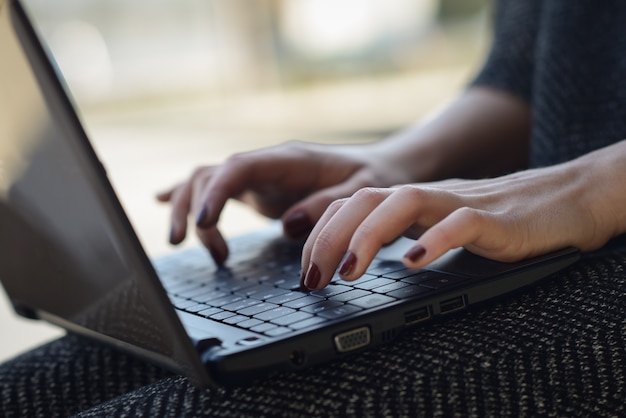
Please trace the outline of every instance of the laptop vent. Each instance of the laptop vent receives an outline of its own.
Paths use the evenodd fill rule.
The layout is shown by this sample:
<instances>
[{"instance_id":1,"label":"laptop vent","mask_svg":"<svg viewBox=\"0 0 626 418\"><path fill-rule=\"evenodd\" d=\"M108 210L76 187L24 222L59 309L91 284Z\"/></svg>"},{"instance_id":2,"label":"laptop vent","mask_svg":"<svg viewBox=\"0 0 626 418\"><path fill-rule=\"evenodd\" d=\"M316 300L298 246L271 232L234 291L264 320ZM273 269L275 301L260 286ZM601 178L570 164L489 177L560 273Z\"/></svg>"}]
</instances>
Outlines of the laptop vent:
<instances>
[{"instance_id":1,"label":"laptop vent","mask_svg":"<svg viewBox=\"0 0 626 418\"><path fill-rule=\"evenodd\" d=\"M390 329L392 330L388 330L382 333L382 340L383 342L387 342L393 339L396 335L396 329Z\"/></svg>"}]
</instances>

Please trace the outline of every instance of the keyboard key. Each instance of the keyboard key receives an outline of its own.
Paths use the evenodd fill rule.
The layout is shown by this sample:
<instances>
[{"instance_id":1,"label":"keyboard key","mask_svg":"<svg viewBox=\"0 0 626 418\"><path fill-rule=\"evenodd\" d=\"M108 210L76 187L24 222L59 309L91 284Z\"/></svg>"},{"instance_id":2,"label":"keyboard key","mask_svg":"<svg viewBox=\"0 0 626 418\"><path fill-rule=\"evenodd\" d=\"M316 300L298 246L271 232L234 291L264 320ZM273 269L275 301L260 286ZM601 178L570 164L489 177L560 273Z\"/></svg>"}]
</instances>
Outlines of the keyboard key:
<instances>
[{"instance_id":1,"label":"keyboard key","mask_svg":"<svg viewBox=\"0 0 626 418\"><path fill-rule=\"evenodd\" d=\"M300 280L299 276L295 276L297 277L286 278L275 281L274 284L276 287L288 290L297 291L295 290L300 290Z\"/></svg>"},{"instance_id":2,"label":"keyboard key","mask_svg":"<svg viewBox=\"0 0 626 418\"><path fill-rule=\"evenodd\" d=\"M387 293L387 295L398 299L405 299L415 297L415 296L431 292L432 291L430 288L414 285L410 285L403 288Z\"/></svg>"},{"instance_id":3,"label":"keyboard key","mask_svg":"<svg viewBox=\"0 0 626 418\"><path fill-rule=\"evenodd\" d=\"M301 292L289 292L284 294L265 300L267 301L265 302L273 303L278 305L282 305L295 300L298 299L302 298L306 296L306 294Z\"/></svg>"},{"instance_id":4,"label":"keyboard key","mask_svg":"<svg viewBox=\"0 0 626 418\"><path fill-rule=\"evenodd\" d=\"M313 318L313 315L305 312L297 312L296 312L270 320L273 323L277 325L284 326L288 325L308 319Z\"/></svg>"},{"instance_id":5,"label":"keyboard key","mask_svg":"<svg viewBox=\"0 0 626 418\"><path fill-rule=\"evenodd\" d=\"M283 335L292 331L291 329L284 327L279 327L275 328L265 332L266 335L275 337L278 336Z\"/></svg>"},{"instance_id":6,"label":"keyboard key","mask_svg":"<svg viewBox=\"0 0 626 418\"><path fill-rule=\"evenodd\" d=\"M243 297L238 295L230 295L225 297L208 301L207 304L212 306L219 307L237 302L242 300L246 298Z\"/></svg>"},{"instance_id":7,"label":"keyboard key","mask_svg":"<svg viewBox=\"0 0 626 418\"><path fill-rule=\"evenodd\" d=\"M287 303L283 304L283 306L289 307L295 309L300 309L307 306L320 302L320 298L308 295L305 296L297 299Z\"/></svg>"},{"instance_id":8,"label":"keyboard key","mask_svg":"<svg viewBox=\"0 0 626 418\"><path fill-rule=\"evenodd\" d=\"M278 307L279 306L274 304L263 302L256 305L238 311L239 314L249 316L253 316L265 311L273 309Z\"/></svg>"},{"instance_id":9,"label":"keyboard key","mask_svg":"<svg viewBox=\"0 0 626 418\"><path fill-rule=\"evenodd\" d=\"M314 316L314 317L295 323L289 325L290 328L297 330L303 329L308 327L322 323L327 321L327 319L319 316Z\"/></svg>"},{"instance_id":10,"label":"keyboard key","mask_svg":"<svg viewBox=\"0 0 626 418\"><path fill-rule=\"evenodd\" d=\"M251 293L248 297L260 300L265 300L284 294L289 292L289 290L268 286L258 286L257 291Z\"/></svg>"},{"instance_id":11,"label":"keyboard key","mask_svg":"<svg viewBox=\"0 0 626 418\"><path fill-rule=\"evenodd\" d=\"M315 304L307 306L300 310L309 313L318 314L323 311L333 309L340 306L345 305L342 303L328 300L324 300Z\"/></svg>"},{"instance_id":12,"label":"keyboard key","mask_svg":"<svg viewBox=\"0 0 626 418\"><path fill-rule=\"evenodd\" d=\"M378 287L372 289L373 292L384 294L410 285L410 284L404 282L398 281L392 283Z\"/></svg>"},{"instance_id":13,"label":"keyboard key","mask_svg":"<svg viewBox=\"0 0 626 418\"><path fill-rule=\"evenodd\" d=\"M265 322L261 323L261 324L251 327L250 330L256 332L263 333L267 331L272 329L277 328L277 326L273 324Z\"/></svg>"},{"instance_id":14,"label":"keyboard key","mask_svg":"<svg viewBox=\"0 0 626 418\"><path fill-rule=\"evenodd\" d=\"M188 312L195 313L206 309L209 307L205 304L201 303L196 303L198 304L185 308L184 310Z\"/></svg>"},{"instance_id":15,"label":"keyboard key","mask_svg":"<svg viewBox=\"0 0 626 418\"><path fill-rule=\"evenodd\" d=\"M202 285L198 283L192 282L182 282L180 283L176 283L172 285L169 285L166 289L168 293L176 295L180 295L191 290L201 289Z\"/></svg>"},{"instance_id":16,"label":"keyboard key","mask_svg":"<svg viewBox=\"0 0 626 418\"><path fill-rule=\"evenodd\" d=\"M228 324L235 325L239 323L244 321L249 320L249 318L245 316L239 315L234 315L236 316L232 316L223 320L224 323Z\"/></svg>"},{"instance_id":17,"label":"keyboard key","mask_svg":"<svg viewBox=\"0 0 626 418\"><path fill-rule=\"evenodd\" d=\"M343 285L329 285L323 289L310 292L310 296L311 295L324 298L329 298L336 295L346 292L353 288Z\"/></svg>"},{"instance_id":18,"label":"keyboard key","mask_svg":"<svg viewBox=\"0 0 626 418\"><path fill-rule=\"evenodd\" d=\"M239 322L237 325L240 327L247 328L251 328L263 323L263 321L254 318L250 318L245 321Z\"/></svg>"},{"instance_id":19,"label":"keyboard key","mask_svg":"<svg viewBox=\"0 0 626 418\"><path fill-rule=\"evenodd\" d=\"M318 313L318 316L328 319L336 319L344 317L348 315L362 310L362 308L355 306L346 304L341 306L324 310Z\"/></svg>"},{"instance_id":20,"label":"keyboard key","mask_svg":"<svg viewBox=\"0 0 626 418\"><path fill-rule=\"evenodd\" d=\"M235 314L235 313L227 311L223 311L221 312L210 316L210 318L219 321L223 321L223 320L236 315Z\"/></svg>"},{"instance_id":21,"label":"keyboard key","mask_svg":"<svg viewBox=\"0 0 626 418\"><path fill-rule=\"evenodd\" d=\"M383 276L381 277L392 279L401 279L420 274L427 272L429 270L417 269L410 269L407 268L393 272L383 274Z\"/></svg>"},{"instance_id":22,"label":"keyboard key","mask_svg":"<svg viewBox=\"0 0 626 418\"><path fill-rule=\"evenodd\" d=\"M290 308L284 307L276 307L276 308L265 311L258 314L254 316L254 318L265 321L275 322L271 320L296 312L296 311Z\"/></svg>"},{"instance_id":23,"label":"keyboard key","mask_svg":"<svg viewBox=\"0 0 626 418\"><path fill-rule=\"evenodd\" d=\"M189 307L194 306L198 303L197 302L190 300L178 300L175 306L176 308L184 310Z\"/></svg>"},{"instance_id":24,"label":"keyboard key","mask_svg":"<svg viewBox=\"0 0 626 418\"><path fill-rule=\"evenodd\" d=\"M232 311L236 312L244 309L261 303L261 301L253 299L243 299L241 300L230 304L224 305L221 308L225 310Z\"/></svg>"},{"instance_id":25,"label":"keyboard key","mask_svg":"<svg viewBox=\"0 0 626 418\"><path fill-rule=\"evenodd\" d=\"M355 289L347 292L336 295L329 298L329 300L340 302L345 302L371 294L371 292L366 290L359 289Z\"/></svg>"},{"instance_id":26,"label":"keyboard key","mask_svg":"<svg viewBox=\"0 0 626 418\"><path fill-rule=\"evenodd\" d=\"M194 292L188 296L190 300L191 299L197 301L201 303L205 303L211 300L222 298L228 296L231 292L223 291L219 291L205 286L205 289L199 289Z\"/></svg>"},{"instance_id":27,"label":"keyboard key","mask_svg":"<svg viewBox=\"0 0 626 418\"><path fill-rule=\"evenodd\" d=\"M210 317L210 316L223 311L221 308L214 307L210 307L210 308L197 312L198 315L205 317Z\"/></svg>"},{"instance_id":28,"label":"keyboard key","mask_svg":"<svg viewBox=\"0 0 626 418\"><path fill-rule=\"evenodd\" d=\"M371 280L361 283L355 284L354 287L359 289L370 290L374 288L390 284L395 283L395 281L390 279L381 278L377 278L372 280Z\"/></svg>"},{"instance_id":29,"label":"keyboard key","mask_svg":"<svg viewBox=\"0 0 626 418\"><path fill-rule=\"evenodd\" d=\"M375 294L370 295L350 301L347 303L354 305L364 308L370 308L379 306L395 301L396 299L385 295Z\"/></svg>"}]
</instances>

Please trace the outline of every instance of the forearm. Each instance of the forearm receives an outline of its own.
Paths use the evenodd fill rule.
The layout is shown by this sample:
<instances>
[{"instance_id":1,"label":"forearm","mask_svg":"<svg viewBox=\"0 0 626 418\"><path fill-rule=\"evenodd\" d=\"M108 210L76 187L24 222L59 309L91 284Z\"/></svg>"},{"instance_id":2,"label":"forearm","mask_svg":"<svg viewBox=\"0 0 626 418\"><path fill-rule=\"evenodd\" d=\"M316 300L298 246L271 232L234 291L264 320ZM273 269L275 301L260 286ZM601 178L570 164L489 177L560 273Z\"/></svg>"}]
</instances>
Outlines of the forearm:
<instances>
[{"instance_id":1,"label":"forearm","mask_svg":"<svg viewBox=\"0 0 626 418\"><path fill-rule=\"evenodd\" d=\"M571 178L577 179L577 183L581 184L578 201L583 208L591 212L595 220L593 236L589 236L589 242L585 243L589 249L595 249L602 245L609 239L617 236L626 233L626 139L614 144L585 155L566 164Z\"/></svg>"},{"instance_id":2,"label":"forearm","mask_svg":"<svg viewBox=\"0 0 626 418\"><path fill-rule=\"evenodd\" d=\"M408 172L409 181L420 182L455 177L478 178L495 176L519 170L527 167L531 116L529 105L521 99L500 91L485 88L473 87L465 92L449 106L434 118L403 131L381 142L375 146L377 154L384 158L390 167L400 167Z\"/></svg>"}]
</instances>

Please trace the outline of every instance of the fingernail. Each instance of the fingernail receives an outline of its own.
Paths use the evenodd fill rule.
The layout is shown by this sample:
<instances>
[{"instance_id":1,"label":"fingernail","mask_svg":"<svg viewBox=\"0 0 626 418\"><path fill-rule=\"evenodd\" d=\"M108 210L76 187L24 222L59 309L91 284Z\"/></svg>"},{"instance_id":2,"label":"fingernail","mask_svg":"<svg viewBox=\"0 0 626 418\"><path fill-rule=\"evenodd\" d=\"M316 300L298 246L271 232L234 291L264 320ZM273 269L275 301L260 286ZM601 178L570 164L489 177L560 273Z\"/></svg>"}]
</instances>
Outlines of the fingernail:
<instances>
[{"instance_id":1,"label":"fingernail","mask_svg":"<svg viewBox=\"0 0 626 418\"><path fill-rule=\"evenodd\" d=\"M211 256L217 265L217 266L221 266L225 263L226 256L217 249L211 246L210 245L208 249L211 255Z\"/></svg>"},{"instance_id":2,"label":"fingernail","mask_svg":"<svg viewBox=\"0 0 626 418\"><path fill-rule=\"evenodd\" d=\"M305 277L304 284L307 289L311 290L315 290L319 284L321 277L321 273L318 267L315 263L311 263Z\"/></svg>"},{"instance_id":3,"label":"fingernail","mask_svg":"<svg viewBox=\"0 0 626 418\"><path fill-rule=\"evenodd\" d=\"M414 247L413 247L406 252L404 256L404 258L406 258L412 262L416 262L425 255L426 251L426 250L423 246L419 245L418 245Z\"/></svg>"},{"instance_id":4,"label":"fingernail","mask_svg":"<svg viewBox=\"0 0 626 418\"><path fill-rule=\"evenodd\" d=\"M356 256L352 251L348 251L345 255L340 265L340 268L339 273L341 276L345 276L349 275L352 271L357 260Z\"/></svg>"},{"instance_id":5,"label":"fingernail","mask_svg":"<svg viewBox=\"0 0 626 418\"><path fill-rule=\"evenodd\" d=\"M176 238L176 232L173 226L170 230L169 240L170 244L175 245L179 242L178 241Z\"/></svg>"},{"instance_id":6,"label":"fingernail","mask_svg":"<svg viewBox=\"0 0 626 418\"><path fill-rule=\"evenodd\" d=\"M298 210L285 219L284 224L284 228L285 232L290 238L295 239L303 238L309 234L313 228L313 223L307 214L302 210Z\"/></svg>"},{"instance_id":7,"label":"fingernail","mask_svg":"<svg viewBox=\"0 0 626 418\"><path fill-rule=\"evenodd\" d=\"M197 218L196 219L196 224L197 226L203 228L208 226L205 224L208 217L208 211L206 206L203 206L198 214Z\"/></svg>"}]
</instances>

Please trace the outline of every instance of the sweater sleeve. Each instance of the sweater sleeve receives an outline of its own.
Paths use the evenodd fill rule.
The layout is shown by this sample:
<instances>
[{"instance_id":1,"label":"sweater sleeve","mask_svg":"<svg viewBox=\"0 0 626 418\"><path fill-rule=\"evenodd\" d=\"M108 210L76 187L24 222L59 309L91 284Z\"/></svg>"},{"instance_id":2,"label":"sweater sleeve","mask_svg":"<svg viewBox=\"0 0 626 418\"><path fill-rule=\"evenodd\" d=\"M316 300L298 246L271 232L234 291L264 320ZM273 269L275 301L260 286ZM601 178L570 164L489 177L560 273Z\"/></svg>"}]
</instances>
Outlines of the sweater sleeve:
<instances>
[{"instance_id":1,"label":"sweater sleeve","mask_svg":"<svg viewBox=\"0 0 626 418\"><path fill-rule=\"evenodd\" d=\"M497 0L494 12L495 18L493 32L493 39L490 51L482 68L471 84L473 86L487 86L507 91L522 98L530 101L532 89L535 45L541 12L541 0Z\"/></svg>"}]
</instances>

